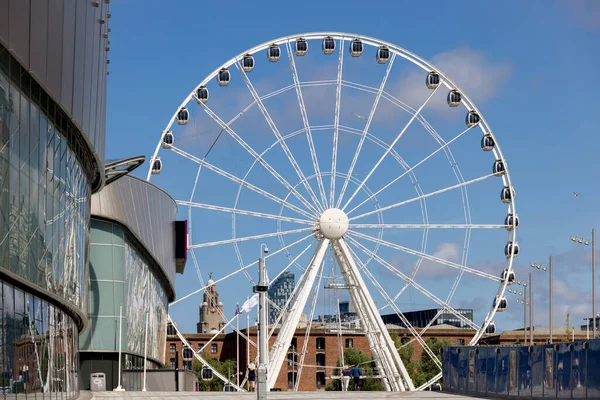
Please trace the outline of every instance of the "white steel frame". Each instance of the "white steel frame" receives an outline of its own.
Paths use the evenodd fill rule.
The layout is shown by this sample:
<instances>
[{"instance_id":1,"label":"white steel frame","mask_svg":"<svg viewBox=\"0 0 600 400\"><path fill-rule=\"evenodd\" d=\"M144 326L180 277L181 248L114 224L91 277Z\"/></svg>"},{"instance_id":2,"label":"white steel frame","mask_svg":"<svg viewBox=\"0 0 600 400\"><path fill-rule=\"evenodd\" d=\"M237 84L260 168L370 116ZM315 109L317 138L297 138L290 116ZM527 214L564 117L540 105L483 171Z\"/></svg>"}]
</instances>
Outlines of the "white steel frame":
<instances>
[{"instance_id":1,"label":"white steel frame","mask_svg":"<svg viewBox=\"0 0 600 400\"><path fill-rule=\"evenodd\" d=\"M503 186L513 187L506 161L488 124L475 105L448 76L423 59L400 47L371 37L346 33L317 32L283 37L246 50L217 68L195 87L176 110L161 135L151 160L157 157L164 136L175 122L179 110L195 99L197 89L213 80L222 68L237 67L253 99L252 103L226 123L206 104L199 102L201 109L253 158L254 162L242 178L174 146L167 149L199 165L190 200L178 200L176 204L188 207L189 219L190 250L233 244L241 267L215 281L220 282L242 272L253 282L247 270L259 262L244 263L237 243L271 237L278 237L282 247L265 258L284 252L291 261L281 273L294 265L304 271L291 299L279 315L282 325L269 355L268 382L270 388L274 385L302 312L306 306L316 279L321 277L320 271L328 249L332 251L355 304L384 387L388 390L421 390L438 380L442 373L420 387L415 388L363 279L363 274L388 303L383 308L390 307L407 325L414 337L439 366L439 362L421 337L428 327L413 328L396 305L396 299L408 288L414 288L440 306L439 314L447 310L478 331L468 344L476 344L492 321L498 306L491 306L481 326L468 320L449 304L464 272L499 283L496 295L503 296L508 283L497 276L466 266L472 229L507 229L503 224L476 224L471 222L466 186L499 175ZM480 118L479 127L482 133L491 135L495 143L492 153L495 159L504 161L505 174L488 174L465 182L449 149L449 145L474 128L467 128L449 141L444 141L420 113L442 85L448 90L457 90L461 93L463 106L469 111L476 111ZM265 51L272 44L285 46L294 83L260 97L240 63L244 55ZM433 70L440 75L440 84L417 110L413 109L384 90L395 60L399 57L423 69L425 74ZM338 42L337 79L305 82L299 79L292 45L300 37L308 41L320 40L329 36ZM362 40L364 48L385 45L391 52L380 87L371 87L343 79L345 43L350 43L355 37ZM191 211L195 208L230 213L233 221L232 239L193 244ZM199 175L203 167L239 185L238 194L233 207L193 202ZM275 142L261 153L252 148L230 125L252 106L258 107L275 137ZM393 147L415 120L439 143L440 147L416 164L408 166ZM264 104L264 100L290 90L295 90L304 128L286 135L280 132ZM423 193L413 171L440 151L444 152L459 183L439 190ZM336 100L333 125L311 126L304 102L302 87L336 86ZM465 219L465 224L429 224L425 199L451 190L461 190ZM422 260L428 260L460 270L447 300L441 299L417 283L414 279ZM341 92L344 87L375 94L375 99L363 130L340 125ZM381 98L411 114L411 118L391 143L386 143L368 131ZM452 262L427 254L425 248L429 229L465 229L464 251L460 262ZM367 202L376 200L376 196L407 175L413 184L418 196L356 215L355 211ZM342 209L349 215L350 226L343 238L329 240L315 222L323 211L334 207ZM277 221L278 231L239 238L236 234L236 214ZM351 175L366 139L386 150L364 179L358 180ZM384 223L383 212L414 202L421 203L423 224ZM278 215L237 208L242 188L246 188L280 205ZM404 171L378 190L372 191L367 186L367 181L388 155L394 158ZM385 229L423 229L421 250L412 249L381 239ZM420 257L411 274L404 274L376 253L380 245ZM312 134L316 131L333 129L333 149L330 172L321 170ZM289 191L284 199L247 181L249 173L258 164ZM367 269L372 260L401 278L406 283L397 294L388 294ZM339 132L357 135L360 139L348 171L340 172L337 164ZM314 174L306 177L286 141L297 135L306 135ZM281 147L297 176L299 183L287 181L264 157L267 152L277 146ZM288 250L314 236L318 245L309 264L305 269L296 260L313 245L314 241L294 258ZM201 288L174 301L173 305L205 290L196 256L192 250L192 259L201 283ZM337 200L334 177L327 194L323 180L325 176L342 177L344 181ZM312 233L290 244L285 244L283 236L308 232ZM349 204L362 189L369 197L351 209ZM378 229L377 238L355 231L364 228ZM361 218L376 214L379 223L359 223ZM514 253L506 258L505 269L512 271ZM305 226L282 231L281 222ZM357 186L344 203L344 197L351 181ZM516 215L514 197L507 206L507 212ZM508 230L508 241L516 242L516 229ZM375 249L369 249L356 239L376 244ZM368 257L364 263L350 245ZM309 198L305 198L297 189L300 185L306 189ZM216 374L223 381L243 391L220 374ZM300 376L304 363L304 348L298 371ZM318 194L309 183L312 178L317 182ZM291 195L303 205L294 205L288 199ZM207 366L206 362L194 351L195 357ZM284 210L297 214L292 217L283 214ZM179 337L185 343L185 339L173 323ZM310 316L314 313L315 297L312 302ZM152 161L146 178L151 179Z\"/></svg>"}]
</instances>

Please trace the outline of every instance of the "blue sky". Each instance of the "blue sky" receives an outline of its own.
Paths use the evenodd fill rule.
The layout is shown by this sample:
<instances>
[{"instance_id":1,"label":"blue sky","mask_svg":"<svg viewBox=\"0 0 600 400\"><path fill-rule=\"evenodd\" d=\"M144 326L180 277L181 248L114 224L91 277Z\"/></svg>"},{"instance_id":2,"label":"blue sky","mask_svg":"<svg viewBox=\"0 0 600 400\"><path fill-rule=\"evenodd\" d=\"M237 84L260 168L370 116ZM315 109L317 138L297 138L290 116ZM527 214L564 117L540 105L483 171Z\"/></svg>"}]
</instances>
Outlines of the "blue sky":
<instances>
[{"instance_id":1,"label":"blue sky","mask_svg":"<svg viewBox=\"0 0 600 400\"><path fill-rule=\"evenodd\" d=\"M600 118L597 110L600 85L595 71L600 59L597 47L600 37L600 8L594 1L562 2L541 1L521 2L391 2L386 8L356 1L332 2L305 2L285 10L279 2L210 2L180 1L169 7L162 1L126 1L111 3L110 72L108 83L107 159L140 154L151 156L164 126L183 99L202 79L225 61L250 47L284 35L316 31L343 31L372 36L407 49L440 67L471 96L496 134L511 171L521 223L518 236L521 252L514 266L519 280L530 273L529 262L546 262L548 255L555 255L555 325L562 325L567 311L578 324L590 308L589 249L570 243L570 235L590 236L591 227L597 224L599 213L595 205L600 189L594 178L600 164L597 157ZM471 253L476 260L502 263L503 239L490 238L498 249L495 255L486 236L473 238ZM495 223L485 215L501 210L501 202L489 200L486 194L473 194L472 205L480 223ZM194 331L200 297L195 297L172 311L187 331ZM547 323L547 275L536 274L536 323ZM460 284L461 299L456 306L492 302L468 280ZM509 310L495 320L503 330L522 325L522 308L511 298ZM181 162L181 182L166 179L157 182L176 197L191 188L187 166ZM463 167L461 160L470 160L465 149L455 150L466 180L490 172L478 170L481 152ZM176 283L179 296L198 286L191 262L185 277ZM263 91L290 77L284 78L259 74ZM462 125L462 115L451 122L443 117L430 115L439 125L454 128ZM394 69L400 90L414 71L400 68ZM423 186L436 176L436 164L424 168ZM442 236L435 238L430 253L447 250ZM232 302L245 299L231 296L229 288L221 297L230 310ZM237 156L234 149L215 160L225 165ZM218 276L217 255L206 255L210 268ZM425 280L423 285L444 293L444 284ZM442 218L443 202L431 204L431 213ZM237 104L231 95L223 98L222 110ZM230 222L223 220L222 237L230 236ZM244 260L252 260L254 244L245 248ZM219 201L217 194L207 194L214 204ZM243 171L242 165L234 165L231 173ZM320 65L305 65L318 74ZM335 66L335 59L330 58L324 68ZM145 176L146 168L140 168L135 175ZM497 200L499 188L495 185L492 197ZM365 102L364 110L367 114L371 103ZM327 298L321 304L324 313L326 309ZM388 276L380 270L379 280ZM249 199L248 205L260 206ZM223 186L217 192L230 190Z\"/></svg>"}]
</instances>

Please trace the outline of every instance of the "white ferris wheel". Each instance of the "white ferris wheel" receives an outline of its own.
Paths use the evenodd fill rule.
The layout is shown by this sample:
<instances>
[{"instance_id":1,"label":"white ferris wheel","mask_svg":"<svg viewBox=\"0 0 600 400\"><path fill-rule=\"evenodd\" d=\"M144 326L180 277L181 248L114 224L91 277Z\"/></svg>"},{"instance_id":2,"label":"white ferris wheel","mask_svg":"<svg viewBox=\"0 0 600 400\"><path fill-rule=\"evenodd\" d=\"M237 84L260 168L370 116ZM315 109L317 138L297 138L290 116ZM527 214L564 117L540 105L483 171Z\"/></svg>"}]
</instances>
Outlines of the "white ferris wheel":
<instances>
[{"instance_id":1,"label":"white ferris wheel","mask_svg":"<svg viewBox=\"0 0 600 400\"><path fill-rule=\"evenodd\" d=\"M424 340L443 314L456 325L473 329L470 344L476 344L482 335L495 332L494 315L507 307L505 288L514 282L513 259L520 251L515 237L518 221L510 175L495 134L470 98L442 71L416 55L393 44L362 35L320 32L282 37L246 50L214 70L187 95L163 130L150 163L147 177L174 195L181 211L187 210L190 257L198 277L183 276L175 304L192 298L208 288L202 276L212 270L224 304L224 321L232 319L235 302L244 303L256 283L259 247L263 242L272 249L266 257L270 283L287 271L298 277L288 302L276 310L274 325L280 329L269 351L268 384L274 386L303 311L307 320L306 337L316 328L317 315L331 314L339 336L344 336L339 312L340 297L353 303L356 319L367 340L375 366L386 390L423 390L441 377L441 365ZM408 333L411 343L421 346L440 368L440 374L416 388L380 315L395 314ZM427 308L438 310L426 324L405 319L404 312ZM480 318L473 321L458 309L471 307ZM345 351L340 344L339 358L327 360L327 366L334 369ZM297 362L298 376L305 365L306 347ZM195 348L194 356L209 368Z\"/></svg>"}]
</instances>

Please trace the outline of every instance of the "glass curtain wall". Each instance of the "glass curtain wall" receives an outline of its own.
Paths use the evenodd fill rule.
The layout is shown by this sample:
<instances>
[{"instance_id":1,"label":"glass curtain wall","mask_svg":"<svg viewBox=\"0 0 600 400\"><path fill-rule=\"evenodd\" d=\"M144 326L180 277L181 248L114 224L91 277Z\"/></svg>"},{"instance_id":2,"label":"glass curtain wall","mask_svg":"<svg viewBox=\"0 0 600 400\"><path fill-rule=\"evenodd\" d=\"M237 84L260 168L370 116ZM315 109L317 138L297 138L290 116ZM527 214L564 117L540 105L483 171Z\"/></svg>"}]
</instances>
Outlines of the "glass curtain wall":
<instances>
[{"instance_id":1,"label":"glass curtain wall","mask_svg":"<svg viewBox=\"0 0 600 400\"><path fill-rule=\"evenodd\" d=\"M86 246L90 205L90 189L88 181L74 153L64 137L60 121L54 121L48 115L56 114L46 94L31 79L14 60L0 55L0 267L13 273L25 280L62 298L76 308L85 311L87 307L86 285Z\"/></svg>"},{"instance_id":2,"label":"glass curtain wall","mask_svg":"<svg viewBox=\"0 0 600 400\"><path fill-rule=\"evenodd\" d=\"M144 336L146 316L148 312L148 337L147 354L149 358L160 361L161 366L164 362L164 348L166 340L167 310L168 300L160 281L154 276L144 253L140 251L134 238L129 235L122 226L116 223L92 218L90 237L90 290L89 327L81 335L81 350L114 352L118 350L119 306L123 305L122 338L121 351L142 357L144 353ZM124 368L137 365L134 361L124 363Z\"/></svg>"},{"instance_id":3,"label":"glass curtain wall","mask_svg":"<svg viewBox=\"0 0 600 400\"><path fill-rule=\"evenodd\" d=\"M43 300L14 287L8 283L0 281L1 302L0 327L0 394L9 394L18 398L54 399L58 398L71 399L77 398L79 394L77 383L78 353L78 328L74 321L63 311Z\"/></svg>"},{"instance_id":4,"label":"glass curtain wall","mask_svg":"<svg viewBox=\"0 0 600 400\"><path fill-rule=\"evenodd\" d=\"M0 268L10 274L0 285L2 289L0 339L0 392L40 398L48 397L69 399L78 397L77 375L78 361L78 325L64 311L67 306L84 312L87 308L87 240L90 210L90 184L78 160L82 160L82 150L70 145L66 138L73 132L68 120L46 93L3 47L0 51ZM10 282L14 279L29 283L56 296L66 303L62 309L15 287Z\"/></svg>"}]
</instances>

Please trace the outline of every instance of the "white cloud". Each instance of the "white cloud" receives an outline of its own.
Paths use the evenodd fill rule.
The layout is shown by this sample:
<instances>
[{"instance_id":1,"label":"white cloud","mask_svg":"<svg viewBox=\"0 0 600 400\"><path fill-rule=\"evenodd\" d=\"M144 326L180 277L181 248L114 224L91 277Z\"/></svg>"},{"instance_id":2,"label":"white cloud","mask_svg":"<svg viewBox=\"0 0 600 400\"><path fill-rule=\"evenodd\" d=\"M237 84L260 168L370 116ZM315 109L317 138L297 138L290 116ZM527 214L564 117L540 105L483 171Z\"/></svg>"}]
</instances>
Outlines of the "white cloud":
<instances>
[{"instance_id":1,"label":"white cloud","mask_svg":"<svg viewBox=\"0 0 600 400\"><path fill-rule=\"evenodd\" d=\"M510 64L499 62L493 62L487 59L483 53L469 48L460 48L438 54L432 57L431 63L459 86L462 91L478 105L493 97L505 83L511 72ZM405 76L392 87L390 91L411 106L417 109L431 92L425 85L425 74L421 71L412 71ZM441 87L427 106L427 110L447 111L451 108L447 106L446 98L447 92Z\"/></svg>"},{"instance_id":2,"label":"white cloud","mask_svg":"<svg viewBox=\"0 0 600 400\"><path fill-rule=\"evenodd\" d=\"M600 3L596 0L579 0L559 4L568 7L567 15L569 15L571 22L579 27L583 27L591 31L600 31Z\"/></svg>"}]
</instances>

